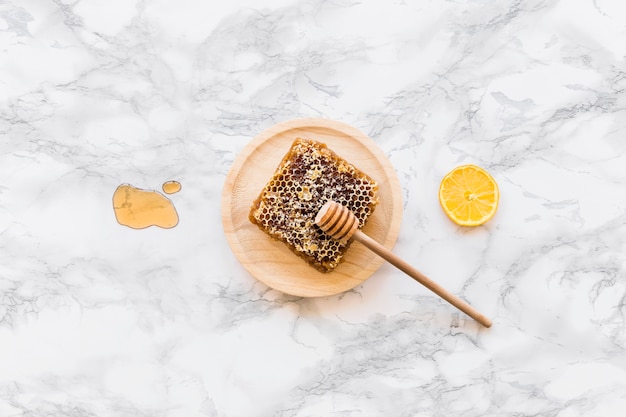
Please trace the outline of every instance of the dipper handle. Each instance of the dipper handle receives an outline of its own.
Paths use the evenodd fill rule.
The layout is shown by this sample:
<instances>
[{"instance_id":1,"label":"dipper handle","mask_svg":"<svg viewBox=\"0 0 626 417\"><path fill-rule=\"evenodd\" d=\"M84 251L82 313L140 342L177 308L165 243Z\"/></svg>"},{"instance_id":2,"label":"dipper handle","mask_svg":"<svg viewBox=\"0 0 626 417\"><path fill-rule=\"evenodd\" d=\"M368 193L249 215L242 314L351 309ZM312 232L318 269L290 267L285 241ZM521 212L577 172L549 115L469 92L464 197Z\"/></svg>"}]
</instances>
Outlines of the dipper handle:
<instances>
[{"instance_id":1,"label":"dipper handle","mask_svg":"<svg viewBox=\"0 0 626 417\"><path fill-rule=\"evenodd\" d=\"M351 239L358 241L390 263L463 312L484 326L491 327L492 321L463 300L453 294L406 262L383 246L358 229L359 223L355 215L347 208L333 201L329 201L319 210L314 222L326 233L332 237L345 243Z\"/></svg>"}]
</instances>

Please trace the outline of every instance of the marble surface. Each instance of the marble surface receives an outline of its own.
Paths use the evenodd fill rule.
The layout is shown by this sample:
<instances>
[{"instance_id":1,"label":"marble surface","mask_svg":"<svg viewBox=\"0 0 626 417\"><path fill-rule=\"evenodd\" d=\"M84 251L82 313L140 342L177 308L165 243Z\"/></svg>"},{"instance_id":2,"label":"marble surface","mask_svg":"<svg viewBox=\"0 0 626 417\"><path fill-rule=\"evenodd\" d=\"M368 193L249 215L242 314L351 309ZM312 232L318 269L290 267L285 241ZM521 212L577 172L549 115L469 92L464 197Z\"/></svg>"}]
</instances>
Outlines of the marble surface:
<instances>
[{"instance_id":1,"label":"marble surface","mask_svg":"<svg viewBox=\"0 0 626 417\"><path fill-rule=\"evenodd\" d=\"M583 0L372 2L301 0L223 2L144 0L0 0L0 416L284 416L623 416L626 405L626 3L620 0ZM360 286L340 295L308 300L286 295L259 283L242 268L226 243L220 217L221 188L234 158L256 134L278 122L300 117L322 117L350 124L370 136L392 161L403 187L404 204L402 229L394 251L492 318L495 325L486 330L387 264ZM482 165L498 180L502 195L498 214L485 226L470 229L454 226L440 209L436 194L441 177L453 167L467 163ZM175 228L134 230L116 223L111 196L120 183L157 191L168 180L180 181L183 189L170 197L181 219Z\"/></svg>"}]
</instances>

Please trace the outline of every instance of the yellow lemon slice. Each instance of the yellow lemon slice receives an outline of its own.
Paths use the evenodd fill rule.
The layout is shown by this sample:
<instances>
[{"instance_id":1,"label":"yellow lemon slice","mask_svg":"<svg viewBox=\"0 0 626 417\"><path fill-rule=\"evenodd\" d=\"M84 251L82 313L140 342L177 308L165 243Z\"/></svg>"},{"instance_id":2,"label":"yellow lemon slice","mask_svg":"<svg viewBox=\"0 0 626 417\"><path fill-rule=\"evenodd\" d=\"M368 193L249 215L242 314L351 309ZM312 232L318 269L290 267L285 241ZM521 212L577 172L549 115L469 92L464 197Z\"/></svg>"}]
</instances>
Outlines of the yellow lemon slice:
<instances>
[{"instance_id":1,"label":"yellow lemon slice","mask_svg":"<svg viewBox=\"0 0 626 417\"><path fill-rule=\"evenodd\" d=\"M444 211L452 221L459 225L466 226L477 226L483 224L492 218L497 210L499 199L499 191L497 183L487 171L475 165L464 165L455 168L442 179L439 191L439 201Z\"/></svg>"}]
</instances>

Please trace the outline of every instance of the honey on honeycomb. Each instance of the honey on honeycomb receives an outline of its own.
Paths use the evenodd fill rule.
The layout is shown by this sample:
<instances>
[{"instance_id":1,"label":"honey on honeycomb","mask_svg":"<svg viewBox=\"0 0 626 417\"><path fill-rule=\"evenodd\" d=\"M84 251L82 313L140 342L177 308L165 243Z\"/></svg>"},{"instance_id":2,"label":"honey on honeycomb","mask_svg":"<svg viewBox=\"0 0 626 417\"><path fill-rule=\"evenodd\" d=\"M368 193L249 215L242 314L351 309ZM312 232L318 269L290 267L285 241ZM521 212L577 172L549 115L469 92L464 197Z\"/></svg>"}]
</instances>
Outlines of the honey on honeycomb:
<instances>
[{"instance_id":1,"label":"honey on honeycomb","mask_svg":"<svg viewBox=\"0 0 626 417\"><path fill-rule=\"evenodd\" d=\"M298 138L293 143L290 149L281 161L274 174L253 204L249 214L249 220L273 238L283 241L291 250L321 272L328 272L334 269L341 261L350 243L343 244L327 235L314 223L315 216L326 201L331 200L349 208L356 216L359 221L359 227L363 226L378 202L377 190L378 186L374 180L340 157L321 142Z\"/></svg>"}]
</instances>

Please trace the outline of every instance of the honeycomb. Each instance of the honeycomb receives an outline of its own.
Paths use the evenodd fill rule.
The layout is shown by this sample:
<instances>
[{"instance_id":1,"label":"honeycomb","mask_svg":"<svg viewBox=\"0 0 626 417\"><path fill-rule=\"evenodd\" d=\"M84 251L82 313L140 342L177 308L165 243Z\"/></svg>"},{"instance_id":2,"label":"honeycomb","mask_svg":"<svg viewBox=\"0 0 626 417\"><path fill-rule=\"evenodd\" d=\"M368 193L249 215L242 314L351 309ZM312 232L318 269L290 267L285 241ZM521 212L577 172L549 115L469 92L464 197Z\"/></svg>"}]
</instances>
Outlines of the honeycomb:
<instances>
[{"instance_id":1,"label":"honeycomb","mask_svg":"<svg viewBox=\"0 0 626 417\"><path fill-rule=\"evenodd\" d=\"M315 224L314 220L317 213L327 200L332 200L349 208L357 217L360 229L378 204L378 185L374 180L337 155L324 144L313 140L297 138L252 206L249 215L249 220L270 236L283 242L295 253L321 272L330 272L341 262L350 242L343 244L327 235Z\"/></svg>"}]
</instances>

